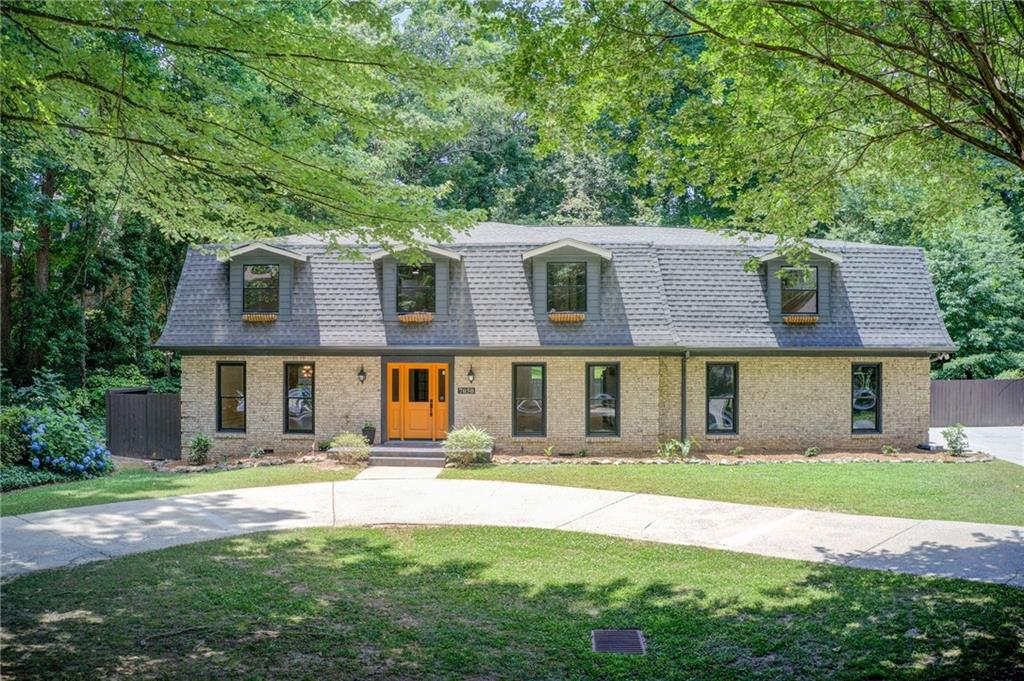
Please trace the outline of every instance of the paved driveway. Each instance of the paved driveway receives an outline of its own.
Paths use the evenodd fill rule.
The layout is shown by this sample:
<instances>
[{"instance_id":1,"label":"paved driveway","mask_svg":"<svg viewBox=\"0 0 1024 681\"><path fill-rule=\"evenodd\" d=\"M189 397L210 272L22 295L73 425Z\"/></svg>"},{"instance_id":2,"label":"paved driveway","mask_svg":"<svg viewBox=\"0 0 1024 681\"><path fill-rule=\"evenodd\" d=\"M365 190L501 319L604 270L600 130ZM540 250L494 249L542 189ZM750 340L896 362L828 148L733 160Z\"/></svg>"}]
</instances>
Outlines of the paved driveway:
<instances>
[{"instance_id":1,"label":"paved driveway","mask_svg":"<svg viewBox=\"0 0 1024 681\"><path fill-rule=\"evenodd\" d=\"M424 479L365 479L340 482L256 488L59 510L1 518L3 575L8 575L259 531L318 526L348 526L386 524L489 525L578 531L673 544L695 545L763 555L925 575L939 575L1024 586L1024 528L1000 525L877 517L746 505L634 493L491 481Z\"/></svg>"},{"instance_id":2,"label":"paved driveway","mask_svg":"<svg viewBox=\"0 0 1024 681\"><path fill-rule=\"evenodd\" d=\"M969 427L965 429L971 449L988 453L998 458L1020 465L1024 465L1024 426L1012 426L1010 427ZM945 442L941 435L942 428L931 428L929 433L930 443L945 445Z\"/></svg>"}]
</instances>

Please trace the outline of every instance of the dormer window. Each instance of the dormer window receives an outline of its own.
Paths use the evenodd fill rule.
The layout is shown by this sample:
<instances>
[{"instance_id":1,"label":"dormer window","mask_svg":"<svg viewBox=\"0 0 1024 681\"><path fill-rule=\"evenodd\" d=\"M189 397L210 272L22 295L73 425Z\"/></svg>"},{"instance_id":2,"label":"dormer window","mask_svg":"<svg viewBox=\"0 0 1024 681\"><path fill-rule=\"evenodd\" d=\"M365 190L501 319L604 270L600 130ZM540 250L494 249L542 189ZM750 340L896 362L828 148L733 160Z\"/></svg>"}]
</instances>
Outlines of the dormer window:
<instances>
[{"instance_id":1,"label":"dormer window","mask_svg":"<svg viewBox=\"0 0 1024 681\"><path fill-rule=\"evenodd\" d=\"M785 267L781 271L781 309L783 315L818 315L818 269L815 265L808 268Z\"/></svg>"},{"instance_id":2,"label":"dormer window","mask_svg":"<svg viewBox=\"0 0 1024 681\"><path fill-rule=\"evenodd\" d=\"M435 265L431 263L422 265L397 265L397 301L396 306L398 314L403 314L419 312L435 312L436 274Z\"/></svg>"},{"instance_id":3,"label":"dormer window","mask_svg":"<svg viewBox=\"0 0 1024 681\"><path fill-rule=\"evenodd\" d=\"M243 314L260 313L275 313L279 312L280 288L280 266L276 264L248 264L243 266Z\"/></svg>"},{"instance_id":4,"label":"dormer window","mask_svg":"<svg viewBox=\"0 0 1024 681\"><path fill-rule=\"evenodd\" d=\"M587 262L548 262L547 267L547 308L549 312L587 312Z\"/></svg>"}]
</instances>

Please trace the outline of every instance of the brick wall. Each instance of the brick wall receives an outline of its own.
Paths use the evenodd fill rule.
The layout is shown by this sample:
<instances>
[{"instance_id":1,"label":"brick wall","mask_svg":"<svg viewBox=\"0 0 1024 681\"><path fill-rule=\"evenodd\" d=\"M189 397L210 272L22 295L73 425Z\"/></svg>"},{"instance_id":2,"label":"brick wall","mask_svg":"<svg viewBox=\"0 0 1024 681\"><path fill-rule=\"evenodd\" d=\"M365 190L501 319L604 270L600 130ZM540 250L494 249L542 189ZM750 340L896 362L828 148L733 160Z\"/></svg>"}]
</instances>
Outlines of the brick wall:
<instances>
[{"instance_id":1,"label":"brick wall","mask_svg":"<svg viewBox=\"0 0 1024 681\"><path fill-rule=\"evenodd\" d=\"M800 450L813 446L825 449L876 450L888 443L908 451L928 439L930 388L929 362L927 358L827 357L722 357L691 357L687 362L687 431L709 451L727 451L739 445L749 453L759 450ZM738 362L739 431L737 435L706 435L705 381L707 362ZM851 434L851 366L855 363L880 363L882 367L882 434Z\"/></svg>"},{"instance_id":2,"label":"brick wall","mask_svg":"<svg viewBox=\"0 0 1024 681\"><path fill-rule=\"evenodd\" d=\"M697 438L705 451L726 451L742 445L749 454L762 450L844 449L877 450L886 443L908 450L927 439L930 394L928 358L784 357L722 357L691 357L687 362L687 434ZM500 451L539 454L549 445L557 452L575 452L585 447L592 456L653 452L658 442L681 434L681 357L565 357L561 356L473 357L455 358L455 387L473 387L475 394L454 394L454 424L482 426L494 435ZM182 360L182 449L198 431L215 437L214 453L245 453L254 446L274 449L277 454L310 450L316 440L327 440L343 430L359 432L364 420L374 421L380 433L380 357L186 356ZM547 367L547 438L512 437L512 363L544 362ZM604 361L621 363L620 435L616 437L586 437L585 364ZM710 361L739 363L739 433L735 435L705 435L705 364ZM283 368L285 361L314 361L316 368L315 436L283 434ZM851 364L857 362L882 363L883 429L882 434L850 434ZM244 361L247 365L247 432L243 434L216 434L216 361ZM362 365L368 376L362 385L355 376ZM465 376L472 364L476 379L472 385Z\"/></svg>"},{"instance_id":3,"label":"brick wall","mask_svg":"<svg viewBox=\"0 0 1024 681\"><path fill-rule=\"evenodd\" d=\"M472 363L475 375L474 395L456 394L454 426L475 425L486 428L496 438L496 446L507 453L541 454L546 446L552 446L556 452L575 452L583 448L593 455L651 451L656 447L660 430L659 417L661 413L659 389L661 363L658 357L585 357L534 356L530 357L456 357L454 378L457 388L471 386L465 377ZM544 362L547 367L547 438L512 437L512 364L518 362ZM585 364L607 362L620 362L620 435L616 437L586 437Z\"/></svg>"},{"instance_id":4,"label":"brick wall","mask_svg":"<svg viewBox=\"0 0 1024 681\"><path fill-rule=\"evenodd\" d=\"M365 420L373 421L380 428L380 357L274 356L208 356L186 355L182 357L182 385L181 398L183 455L187 455L189 440L200 431L214 438L213 455L246 453L254 447L271 448L278 454L308 452L317 440L329 440L343 430L359 432ZM309 362L315 364L315 430L313 434L283 434L284 412L284 366L285 362ZM216 364L220 361L246 362L246 433L216 433ZM367 373L366 383L360 384L356 376L361 365Z\"/></svg>"}]
</instances>

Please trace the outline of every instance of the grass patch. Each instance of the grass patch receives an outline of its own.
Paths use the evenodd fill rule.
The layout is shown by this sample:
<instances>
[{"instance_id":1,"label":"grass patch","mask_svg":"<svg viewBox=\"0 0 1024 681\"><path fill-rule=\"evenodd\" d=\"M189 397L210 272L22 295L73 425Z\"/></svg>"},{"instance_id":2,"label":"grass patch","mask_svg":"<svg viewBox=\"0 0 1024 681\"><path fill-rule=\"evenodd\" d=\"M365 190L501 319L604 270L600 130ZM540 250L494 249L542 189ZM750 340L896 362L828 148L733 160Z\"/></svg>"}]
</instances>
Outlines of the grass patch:
<instances>
[{"instance_id":1,"label":"grass patch","mask_svg":"<svg viewBox=\"0 0 1024 681\"><path fill-rule=\"evenodd\" d=\"M1024 672L1024 591L1002 586L867 571L689 547L654 544L538 529L481 528L315 529L232 538L20 577L5 584L3 675L13 678L208 678L488 678L659 679L722 678L1015 678ZM589 651L592 628L641 626L650 641L647 657L596 655Z\"/></svg>"},{"instance_id":2,"label":"grass patch","mask_svg":"<svg viewBox=\"0 0 1024 681\"><path fill-rule=\"evenodd\" d=\"M653 465L588 466L560 465L499 465L467 469L450 469L443 472L445 478L488 479L617 490L753 504L898 517L1024 525L1024 468L1004 461L969 464L915 464L875 463L794 465L774 464L741 466Z\"/></svg>"},{"instance_id":3,"label":"grass patch","mask_svg":"<svg viewBox=\"0 0 1024 681\"><path fill-rule=\"evenodd\" d=\"M313 466L293 464L278 466L267 466L225 471L198 473L174 473L158 472L148 469L123 469L110 476L14 491L0 495L0 515L8 516L50 510L149 498L155 498L252 487L344 480L354 477L357 469L321 469Z\"/></svg>"}]
</instances>

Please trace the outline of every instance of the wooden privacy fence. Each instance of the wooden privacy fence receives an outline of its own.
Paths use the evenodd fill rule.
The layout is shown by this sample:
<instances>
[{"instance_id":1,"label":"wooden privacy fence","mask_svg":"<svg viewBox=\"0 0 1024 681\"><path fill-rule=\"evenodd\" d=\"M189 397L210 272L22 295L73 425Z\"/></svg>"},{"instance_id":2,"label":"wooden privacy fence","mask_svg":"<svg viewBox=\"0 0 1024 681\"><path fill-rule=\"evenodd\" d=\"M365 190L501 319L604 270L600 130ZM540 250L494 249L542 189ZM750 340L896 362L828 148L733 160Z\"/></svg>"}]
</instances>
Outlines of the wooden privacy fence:
<instances>
[{"instance_id":1,"label":"wooden privacy fence","mask_svg":"<svg viewBox=\"0 0 1024 681\"><path fill-rule=\"evenodd\" d=\"M930 426L937 427L960 423L966 426L1007 426L1024 425L1024 379L991 379L987 380L944 380L931 382Z\"/></svg>"},{"instance_id":2,"label":"wooden privacy fence","mask_svg":"<svg viewBox=\"0 0 1024 681\"><path fill-rule=\"evenodd\" d=\"M152 393L148 387L111 389L106 393L106 421L107 445L113 455L152 459L179 459L181 450L180 407L180 395L173 393Z\"/></svg>"}]
</instances>

